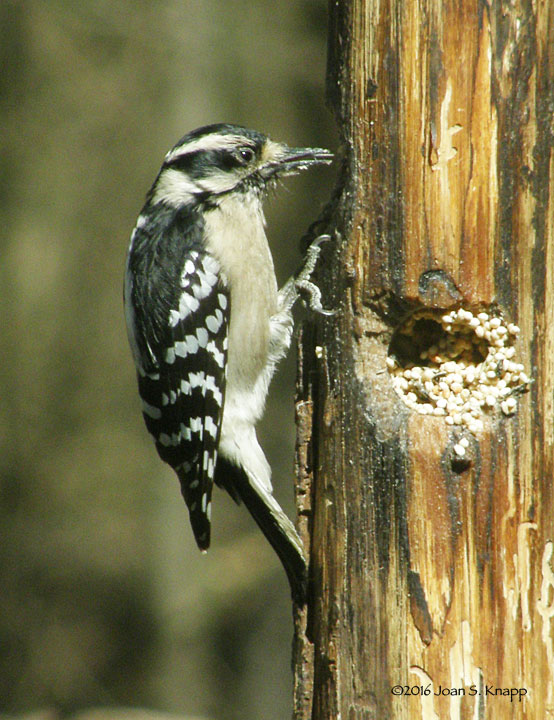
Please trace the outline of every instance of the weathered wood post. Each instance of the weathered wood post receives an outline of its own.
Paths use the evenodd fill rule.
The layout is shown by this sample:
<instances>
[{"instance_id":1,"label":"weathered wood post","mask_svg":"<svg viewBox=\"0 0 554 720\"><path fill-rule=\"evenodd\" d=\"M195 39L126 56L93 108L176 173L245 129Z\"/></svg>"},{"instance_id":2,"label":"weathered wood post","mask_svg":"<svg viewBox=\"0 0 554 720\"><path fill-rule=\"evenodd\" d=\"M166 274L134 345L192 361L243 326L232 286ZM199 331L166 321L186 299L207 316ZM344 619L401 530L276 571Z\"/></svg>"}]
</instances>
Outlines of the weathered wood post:
<instances>
[{"instance_id":1,"label":"weathered wood post","mask_svg":"<svg viewBox=\"0 0 554 720\"><path fill-rule=\"evenodd\" d=\"M303 535L311 554L311 586L308 607L296 612L295 665L295 720L527 718L537 720L554 716L554 200L553 196L554 4L542 1L332 0L330 7L328 94L345 147L342 177L329 215L335 243L320 278L326 304L340 308L340 313L307 328L301 340L298 397L298 502Z\"/></svg>"}]
</instances>

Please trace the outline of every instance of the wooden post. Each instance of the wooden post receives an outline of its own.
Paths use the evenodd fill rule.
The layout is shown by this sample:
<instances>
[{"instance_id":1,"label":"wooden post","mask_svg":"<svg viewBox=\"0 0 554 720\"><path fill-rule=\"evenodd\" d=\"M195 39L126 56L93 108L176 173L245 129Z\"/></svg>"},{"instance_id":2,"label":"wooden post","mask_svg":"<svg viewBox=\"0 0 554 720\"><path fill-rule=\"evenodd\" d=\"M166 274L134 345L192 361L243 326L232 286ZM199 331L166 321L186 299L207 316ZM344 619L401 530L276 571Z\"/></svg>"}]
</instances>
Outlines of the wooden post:
<instances>
[{"instance_id":1,"label":"wooden post","mask_svg":"<svg viewBox=\"0 0 554 720\"><path fill-rule=\"evenodd\" d=\"M527 718L537 720L554 716L554 201L553 197L554 4L545 1L343 0L330 2L328 93L345 147L342 177L329 214L335 245L319 278L326 305L340 308L340 313L306 328L300 343L298 399L298 500L301 529L311 553L311 587L308 607L295 610L295 720ZM443 408L433 392L442 379L444 396L472 398L474 404ZM475 366L457 383L445 361ZM432 380L405 377L413 367L431 372ZM482 381L468 381L484 369Z\"/></svg>"}]
</instances>

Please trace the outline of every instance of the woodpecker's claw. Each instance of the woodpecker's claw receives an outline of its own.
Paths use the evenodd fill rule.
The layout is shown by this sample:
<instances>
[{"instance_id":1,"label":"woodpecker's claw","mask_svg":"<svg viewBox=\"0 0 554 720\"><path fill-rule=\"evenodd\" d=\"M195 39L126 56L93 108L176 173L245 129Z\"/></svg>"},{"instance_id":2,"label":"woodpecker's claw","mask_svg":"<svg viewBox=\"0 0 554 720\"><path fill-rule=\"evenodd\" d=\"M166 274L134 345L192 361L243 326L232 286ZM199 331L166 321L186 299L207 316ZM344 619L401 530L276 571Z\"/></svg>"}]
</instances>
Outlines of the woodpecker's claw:
<instances>
[{"instance_id":1,"label":"woodpecker's claw","mask_svg":"<svg viewBox=\"0 0 554 720\"><path fill-rule=\"evenodd\" d=\"M297 292L301 297L303 301L312 311L325 316L334 316L339 311L336 309L331 310L323 308L321 301L321 292L318 286L308 280L301 280L297 279L295 284Z\"/></svg>"},{"instance_id":2,"label":"woodpecker's claw","mask_svg":"<svg viewBox=\"0 0 554 720\"><path fill-rule=\"evenodd\" d=\"M308 249L308 251L313 247L318 247L324 242L326 242L332 240L332 239L331 235L327 234L322 234L315 238L310 245Z\"/></svg>"},{"instance_id":3,"label":"woodpecker's claw","mask_svg":"<svg viewBox=\"0 0 554 720\"><path fill-rule=\"evenodd\" d=\"M308 248L304 264L297 274L294 280L294 285L297 292L312 311L325 316L334 316L339 310L328 310L323 308L321 302L321 292L317 285L310 280L311 275L316 266L317 260L321 251L321 244L331 240L331 235L325 234L314 239Z\"/></svg>"},{"instance_id":4,"label":"woodpecker's claw","mask_svg":"<svg viewBox=\"0 0 554 720\"><path fill-rule=\"evenodd\" d=\"M279 304L281 309L289 312L300 295L311 310L323 315L330 316L336 314L337 310L327 310L322 307L321 302L321 292L317 286L310 280L311 275L316 265L321 250L320 246L322 243L331 239L331 235L321 235L314 239L307 250L304 263L298 271L288 280L279 293Z\"/></svg>"}]
</instances>

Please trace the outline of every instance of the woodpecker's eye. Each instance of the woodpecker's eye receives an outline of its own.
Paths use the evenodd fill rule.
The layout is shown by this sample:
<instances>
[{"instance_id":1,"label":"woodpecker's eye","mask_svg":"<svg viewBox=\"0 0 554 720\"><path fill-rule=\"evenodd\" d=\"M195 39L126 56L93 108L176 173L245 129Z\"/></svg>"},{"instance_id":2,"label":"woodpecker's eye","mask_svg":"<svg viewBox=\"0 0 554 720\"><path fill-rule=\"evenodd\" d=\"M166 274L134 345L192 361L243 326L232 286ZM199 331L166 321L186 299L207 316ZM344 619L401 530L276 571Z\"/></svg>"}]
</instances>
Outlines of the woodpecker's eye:
<instances>
[{"instance_id":1,"label":"woodpecker's eye","mask_svg":"<svg viewBox=\"0 0 554 720\"><path fill-rule=\"evenodd\" d=\"M252 149L248 148L243 148L239 151L241 159L245 162L243 163L248 163L252 160L254 156L254 152Z\"/></svg>"},{"instance_id":2,"label":"woodpecker's eye","mask_svg":"<svg viewBox=\"0 0 554 720\"><path fill-rule=\"evenodd\" d=\"M232 150L223 152L220 158L220 160L223 166L228 169L233 169L247 166L252 160L255 154L254 150L246 146L241 148L237 148Z\"/></svg>"}]
</instances>

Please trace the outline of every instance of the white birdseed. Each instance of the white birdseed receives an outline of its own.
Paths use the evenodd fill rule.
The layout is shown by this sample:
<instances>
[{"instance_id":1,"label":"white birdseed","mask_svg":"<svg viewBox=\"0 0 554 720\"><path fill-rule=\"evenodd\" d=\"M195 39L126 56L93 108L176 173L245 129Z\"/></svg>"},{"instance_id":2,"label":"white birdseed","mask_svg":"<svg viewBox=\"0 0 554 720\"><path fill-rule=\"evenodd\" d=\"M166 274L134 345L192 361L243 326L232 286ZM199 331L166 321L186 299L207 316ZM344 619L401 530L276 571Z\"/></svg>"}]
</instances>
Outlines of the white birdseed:
<instances>
[{"instance_id":1,"label":"white birdseed","mask_svg":"<svg viewBox=\"0 0 554 720\"><path fill-rule=\"evenodd\" d=\"M475 315L464 307L439 315L430 310L418 311L405 323L400 332L407 339L413 334L417 319L432 320L441 327L442 334L429 348L421 347L421 338L418 339L417 355L421 361L418 365L410 361L403 363L401 357L388 357L386 362L395 390L409 407L422 414L444 417L446 424L465 426L469 432L480 433L484 427L482 419L483 413L489 413L500 403L500 409L506 415L514 413L517 406L516 398L512 396L514 389L529 385L531 381L521 364L513 361L515 354L514 339L520 328L512 323L506 325L500 317L481 312ZM456 444L465 451L470 442L465 439Z\"/></svg>"}]
</instances>

